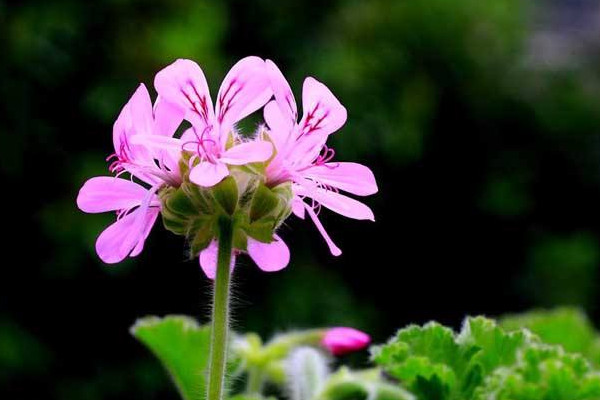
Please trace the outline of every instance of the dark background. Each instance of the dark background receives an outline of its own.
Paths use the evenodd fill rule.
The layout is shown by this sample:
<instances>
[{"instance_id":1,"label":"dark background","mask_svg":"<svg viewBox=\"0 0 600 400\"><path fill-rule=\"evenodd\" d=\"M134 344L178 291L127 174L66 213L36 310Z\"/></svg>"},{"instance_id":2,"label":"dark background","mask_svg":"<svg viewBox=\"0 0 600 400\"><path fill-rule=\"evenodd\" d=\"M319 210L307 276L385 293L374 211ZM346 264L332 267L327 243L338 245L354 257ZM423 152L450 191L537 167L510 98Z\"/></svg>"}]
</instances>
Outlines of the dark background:
<instances>
[{"instance_id":1,"label":"dark background","mask_svg":"<svg viewBox=\"0 0 600 400\"><path fill-rule=\"evenodd\" d=\"M236 330L257 331L267 337L278 331L302 327L348 325L367 331L380 343L405 324L433 319L457 327L466 314L494 315L568 303L583 306L598 323L598 265L600 261L600 7L594 0L525 2L520 0L397 0L309 2L174 0L154 3L137 0L0 2L0 172L2 179L2 258L0 276L0 397L4 399L175 399L176 395L157 362L128 333L128 328L140 315L189 314L208 321L209 284L194 261L185 261L184 242L156 225L141 256L114 266L103 265L94 253L94 239L114 215L86 215L75 208L76 193L86 178L106 172L104 158L112 152L111 130L114 119L140 81L151 86L154 73L177 58L193 58L205 69L214 96L227 69L240 58L251 54L273 59L284 70L299 100L302 78L311 75L326 83L349 110L348 124L331 139L339 160L355 160L373 167L381 192L364 201L373 208L378 222L352 221L324 210L321 217L344 254L334 259L312 224L291 218L281 232L293 251L289 268L276 274L263 274L245 258L236 272Z\"/></svg>"}]
</instances>

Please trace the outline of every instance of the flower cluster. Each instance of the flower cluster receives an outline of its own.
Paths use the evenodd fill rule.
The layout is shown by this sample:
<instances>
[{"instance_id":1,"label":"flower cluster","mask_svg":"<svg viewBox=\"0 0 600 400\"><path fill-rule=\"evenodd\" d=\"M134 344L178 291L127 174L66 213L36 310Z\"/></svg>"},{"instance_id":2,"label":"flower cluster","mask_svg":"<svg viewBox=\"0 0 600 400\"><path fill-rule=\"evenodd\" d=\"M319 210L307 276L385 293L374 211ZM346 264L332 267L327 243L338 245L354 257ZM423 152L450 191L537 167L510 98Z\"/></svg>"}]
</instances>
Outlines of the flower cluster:
<instances>
[{"instance_id":1,"label":"flower cluster","mask_svg":"<svg viewBox=\"0 0 600 400\"><path fill-rule=\"evenodd\" d=\"M299 120L296 103L289 85L278 67L271 61L252 56L243 59L233 66L224 79L213 105L205 77L200 67L192 60L179 59L156 74L154 84L158 96L153 104L147 88L141 84L122 110L113 127L114 154L107 158L110 175L91 178L81 188L77 201L80 210L91 213L117 211L117 220L100 234L96 243L97 254L105 263L116 263L139 254L152 227L160 214L166 228L189 239L191 256L198 256L203 269L209 278L215 275L218 237L216 226L219 217L224 215L234 220L234 254L247 253L263 271L277 271L289 263L289 248L275 232L291 213L303 219L308 214L334 255L342 254L319 221L318 214L322 206L349 218L374 220L373 213L367 206L339 192L363 196L377 193L377 187L373 174L367 167L356 163L334 161L334 150L326 145L328 137L342 127L347 117L346 110L325 85L310 77L305 79L302 92L303 117ZM265 120L251 136L243 136L236 127L237 122L262 108Z\"/></svg>"}]
</instances>

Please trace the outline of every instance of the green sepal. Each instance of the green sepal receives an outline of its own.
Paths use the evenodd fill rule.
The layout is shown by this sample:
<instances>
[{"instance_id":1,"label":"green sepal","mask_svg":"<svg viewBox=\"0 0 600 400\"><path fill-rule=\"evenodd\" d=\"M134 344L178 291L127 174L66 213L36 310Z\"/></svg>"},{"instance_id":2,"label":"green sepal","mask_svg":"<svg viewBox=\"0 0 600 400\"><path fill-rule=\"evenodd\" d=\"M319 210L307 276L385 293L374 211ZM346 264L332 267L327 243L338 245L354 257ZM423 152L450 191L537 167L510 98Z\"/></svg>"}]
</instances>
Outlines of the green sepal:
<instances>
[{"instance_id":1,"label":"green sepal","mask_svg":"<svg viewBox=\"0 0 600 400\"><path fill-rule=\"evenodd\" d=\"M197 217L192 223L191 233L193 235L190 239L190 252L192 258L196 256L209 245L216 234L215 225L215 217L205 216L207 217Z\"/></svg>"},{"instance_id":2,"label":"green sepal","mask_svg":"<svg viewBox=\"0 0 600 400\"><path fill-rule=\"evenodd\" d=\"M238 187L236 181L232 176L228 176L216 185L213 188L213 195L215 199L218 203L228 215L233 215L236 210L238 202Z\"/></svg>"},{"instance_id":3,"label":"green sepal","mask_svg":"<svg viewBox=\"0 0 600 400\"><path fill-rule=\"evenodd\" d=\"M277 195L271 190L263 184L260 184L254 193L250 209L250 220L253 222L260 219L269 214L275 211L279 203L279 199Z\"/></svg>"},{"instance_id":4,"label":"green sepal","mask_svg":"<svg viewBox=\"0 0 600 400\"><path fill-rule=\"evenodd\" d=\"M265 176L268 163L268 161L264 161L266 162L255 162L246 164L242 166L238 166L235 168L238 168L245 173L253 175L261 176Z\"/></svg>"},{"instance_id":5,"label":"green sepal","mask_svg":"<svg viewBox=\"0 0 600 400\"><path fill-rule=\"evenodd\" d=\"M265 218L246 225L245 230L248 235L254 239L260 242L267 243L271 243L273 240L273 236L275 229L275 218Z\"/></svg>"},{"instance_id":6,"label":"green sepal","mask_svg":"<svg viewBox=\"0 0 600 400\"><path fill-rule=\"evenodd\" d=\"M212 195L210 189L206 188L202 188L194 183L189 182L185 182L180 186L180 190L188 196L191 200L196 209L193 210L193 214L210 214L214 213L214 208L213 206L214 200Z\"/></svg>"},{"instance_id":7,"label":"green sepal","mask_svg":"<svg viewBox=\"0 0 600 400\"><path fill-rule=\"evenodd\" d=\"M242 251L247 251L247 235L244 229L248 222L248 217L244 212L238 211L233 217L233 245L234 249Z\"/></svg>"},{"instance_id":8,"label":"green sepal","mask_svg":"<svg viewBox=\"0 0 600 400\"><path fill-rule=\"evenodd\" d=\"M277 228L291 213L291 205L293 197L293 194L291 186L292 185L288 182L277 185L270 190L279 198L279 202L278 208L274 214L274 216L277 222Z\"/></svg>"},{"instance_id":9,"label":"green sepal","mask_svg":"<svg viewBox=\"0 0 600 400\"><path fill-rule=\"evenodd\" d=\"M173 187L165 187L158 193L162 204L161 211L161 218L166 229L178 235L187 235L189 228L189 222L187 217L184 213L183 215L175 209L171 208L173 203L178 205L179 201L171 201L171 197L181 197L181 192L177 189Z\"/></svg>"},{"instance_id":10,"label":"green sepal","mask_svg":"<svg viewBox=\"0 0 600 400\"><path fill-rule=\"evenodd\" d=\"M161 212L161 216L164 227L171 232L177 235L182 235L184 236L188 234L189 224L186 220L179 218L174 214L169 213L168 210L164 210Z\"/></svg>"},{"instance_id":11,"label":"green sepal","mask_svg":"<svg viewBox=\"0 0 600 400\"><path fill-rule=\"evenodd\" d=\"M197 207L194 204L189 196L188 196L181 188L170 192L168 198L167 196L164 204L168 211L176 215L180 216L184 218L190 215L198 213Z\"/></svg>"},{"instance_id":12,"label":"green sepal","mask_svg":"<svg viewBox=\"0 0 600 400\"><path fill-rule=\"evenodd\" d=\"M233 243L234 249L242 251L247 251L247 243L248 237L246 233L241 229L235 229L233 235Z\"/></svg>"}]
</instances>

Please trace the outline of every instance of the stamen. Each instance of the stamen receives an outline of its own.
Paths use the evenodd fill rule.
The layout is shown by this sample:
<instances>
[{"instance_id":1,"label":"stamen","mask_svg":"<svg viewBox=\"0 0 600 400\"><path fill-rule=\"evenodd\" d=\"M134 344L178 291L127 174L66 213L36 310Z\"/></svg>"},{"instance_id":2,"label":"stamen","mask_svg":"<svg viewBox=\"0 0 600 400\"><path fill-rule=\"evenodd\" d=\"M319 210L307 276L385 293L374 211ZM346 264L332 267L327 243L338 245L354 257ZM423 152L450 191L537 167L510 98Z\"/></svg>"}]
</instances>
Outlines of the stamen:
<instances>
[{"instance_id":1,"label":"stamen","mask_svg":"<svg viewBox=\"0 0 600 400\"><path fill-rule=\"evenodd\" d=\"M335 151L334 149L327 146L328 145L323 145L322 152L317 157L313 163L313 165L317 165L318 166L323 165L331 161L335 156ZM332 165L326 167L330 168L335 168L338 166L336 165Z\"/></svg>"},{"instance_id":2,"label":"stamen","mask_svg":"<svg viewBox=\"0 0 600 400\"><path fill-rule=\"evenodd\" d=\"M114 153L105 159L107 162L115 157L115 161L110 164L108 168L110 173L120 172L125 169L124 165L130 162L131 147L130 147L127 136L123 133L120 138L121 140L119 148L118 153Z\"/></svg>"},{"instance_id":3,"label":"stamen","mask_svg":"<svg viewBox=\"0 0 600 400\"><path fill-rule=\"evenodd\" d=\"M307 205L309 204L304 203L305 208L307 212L315 224L318 230L326 242L329 248L331 253L335 256L339 256L342 252L335 244L328 234L312 208Z\"/></svg>"},{"instance_id":4,"label":"stamen","mask_svg":"<svg viewBox=\"0 0 600 400\"><path fill-rule=\"evenodd\" d=\"M201 134L199 135L195 127L191 127L196 138L195 142L194 140L187 141L182 144L182 151L186 151L185 147L188 145L195 145L196 154L203 159L205 159L211 163L215 163L217 155L215 153L215 149L217 149L217 145L215 140L205 136L213 129L212 125L207 125L203 130Z\"/></svg>"}]
</instances>

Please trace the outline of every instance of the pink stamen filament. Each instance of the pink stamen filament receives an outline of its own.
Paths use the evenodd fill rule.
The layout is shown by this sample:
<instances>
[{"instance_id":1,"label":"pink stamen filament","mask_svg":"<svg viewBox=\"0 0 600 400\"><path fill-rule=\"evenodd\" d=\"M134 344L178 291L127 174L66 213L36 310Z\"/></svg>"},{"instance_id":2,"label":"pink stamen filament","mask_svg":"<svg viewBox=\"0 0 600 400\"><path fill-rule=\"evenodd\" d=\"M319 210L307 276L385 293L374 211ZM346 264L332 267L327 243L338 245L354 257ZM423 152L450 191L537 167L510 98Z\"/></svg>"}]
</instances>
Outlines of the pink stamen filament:
<instances>
[{"instance_id":1,"label":"pink stamen filament","mask_svg":"<svg viewBox=\"0 0 600 400\"><path fill-rule=\"evenodd\" d=\"M322 153L318 155L316 159L313 163L313 164L318 166L323 165L331 161L335 156L335 149L331 148L326 145L324 145L322 149ZM336 165L325 166L331 168L335 168L338 166Z\"/></svg>"},{"instance_id":2,"label":"pink stamen filament","mask_svg":"<svg viewBox=\"0 0 600 400\"><path fill-rule=\"evenodd\" d=\"M303 202L304 205L307 212L315 224L318 230L326 242L331 252L334 256L338 256L342 253L340 249L336 245L330 237L315 213L314 214L313 208L309 207L309 205Z\"/></svg>"},{"instance_id":3,"label":"pink stamen filament","mask_svg":"<svg viewBox=\"0 0 600 400\"><path fill-rule=\"evenodd\" d=\"M218 154L215 154L215 150L217 147L217 143L212 139L204 137L213 129L211 125L205 127L200 135L199 135L194 127L192 127L193 132L196 137L196 140L188 141L182 144L182 150L186 151L185 147L188 145L192 145L195 146L196 156L206 160L214 164L217 162ZM191 165L192 158L190 162Z\"/></svg>"},{"instance_id":4,"label":"pink stamen filament","mask_svg":"<svg viewBox=\"0 0 600 400\"><path fill-rule=\"evenodd\" d=\"M129 144L127 136L123 133L120 138L121 140L118 152L112 154L106 158L107 162L114 158L115 160L110 164L108 168L111 173L120 172L126 168L123 166L130 163L130 158L131 148Z\"/></svg>"}]
</instances>

